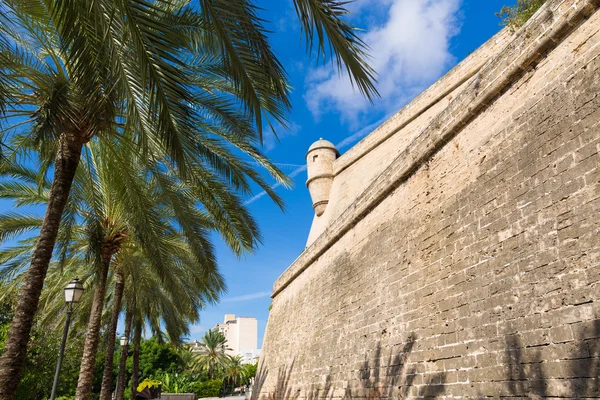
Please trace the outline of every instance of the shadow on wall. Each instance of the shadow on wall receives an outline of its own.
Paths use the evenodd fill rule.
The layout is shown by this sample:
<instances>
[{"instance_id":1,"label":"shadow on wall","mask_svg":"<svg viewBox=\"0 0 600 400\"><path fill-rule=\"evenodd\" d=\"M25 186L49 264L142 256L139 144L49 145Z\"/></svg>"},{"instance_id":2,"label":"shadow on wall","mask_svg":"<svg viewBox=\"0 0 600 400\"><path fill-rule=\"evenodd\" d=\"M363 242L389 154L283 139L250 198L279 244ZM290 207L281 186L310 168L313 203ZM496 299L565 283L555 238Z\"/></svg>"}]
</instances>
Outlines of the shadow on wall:
<instances>
[{"instance_id":1,"label":"shadow on wall","mask_svg":"<svg viewBox=\"0 0 600 400\"><path fill-rule=\"evenodd\" d=\"M275 388L273 392L268 394L268 396L264 396L261 398L272 399L293 399L297 397L292 396L290 385L290 379L292 371L294 367L295 360L294 359L289 367L281 368L279 369ZM251 400L258 400L263 386L268 375L268 369L262 369L257 372L252 389L252 393Z\"/></svg>"},{"instance_id":2,"label":"shadow on wall","mask_svg":"<svg viewBox=\"0 0 600 400\"><path fill-rule=\"evenodd\" d=\"M466 392L464 398L516 397L537 399L558 397L575 399L592 398L600 398L600 320L595 320L579 325L577 339L557 344L548 343L535 346L523 346L518 335L505 336L504 365L507 374L501 384L501 393L481 393L475 397L471 390L471 382L464 382ZM408 362L417 338L411 334L400 351L391 353L384 361L380 341L375 347L372 358L367 356L357 372L356 378L342 388L339 380L334 386L331 373L324 376L321 384L313 384L304 394L300 388L294 388L291 381L295 360L287 367L279 369L275 386L269 393L260 397L261 400L292 400L301 399L314 400L338 398L348 399L435 398L445 393L446 373L423 374L417 371L416 365ZM269 371L263 368L256 376L252 399L258 400Z\"/></svg>"},{"instance_id":3,"label":"shadow on wall","mask_svg":"<svg viewBox=\"0 0 600 400\"><path fill-rule=\"evenodd\" d=\"M300 389L294 390L291 386L290 380L295 361L288 367L279 369L275 389L260 399L277 400L299 399L316 400L336 398L350 399L359 398L369 399L394 398L406 398L410 395L423 398L434 398L444 392L445 373L441 372L433 374L423 383L415 386L415 380L418 376L415 366L407 367L407 361L417 338L411 334L400 351L391 353L387 358L386 362L383 362L381 343L377 342L373 357L366 357L358 372L357 385L340 389L340 393L334 393L331 374L326 375L322 384L313 384L303 396ZM257 400L268 375L269 371L265 369L259 371L255 379L252 399Z\"/></svg>"},{"instance_id":4,"label":"shadow on wall","mask_svg":"<svg viewBox=\"0 0 600 400\"><path fill-rule=\"evenodd\" d=\"M523 347L517 335L510 335L506 337L505 358L508 366L507 379L508 393L513 396L526 396L530 398L537 398L560 397L577 399L586 398L600 398L600 320L596 319L583 324L578 340L571 342L565 342L559 349L551 349L548 344L537 347ZM567 359L567 362L546 361L552 356L556 359ZM566 349L570 349L567 353L562 353Z\"/></svg>"},{"instance_id":5,"label":"shadow on wall","mask_svg":"<svg viewBox=\"0 0 600 400\"><path fill-rule=\"evenodd\" d=\"M382 366L381 343L377 343L374 357L370 363L366 358L360 369L360 379L358 387L346 389L344 398L350 399L358 397L370 399L391 398L405 398L411 395L428 398L432 398L444 392L445 373L441 372L432 374L426 381L417 386L415 380L418 376L415 366L407 367L407 362L415 344L416 336L411 333L402 349L398 352L393 352L388 356L387 361Z\"/></svg>"}]
</instances>

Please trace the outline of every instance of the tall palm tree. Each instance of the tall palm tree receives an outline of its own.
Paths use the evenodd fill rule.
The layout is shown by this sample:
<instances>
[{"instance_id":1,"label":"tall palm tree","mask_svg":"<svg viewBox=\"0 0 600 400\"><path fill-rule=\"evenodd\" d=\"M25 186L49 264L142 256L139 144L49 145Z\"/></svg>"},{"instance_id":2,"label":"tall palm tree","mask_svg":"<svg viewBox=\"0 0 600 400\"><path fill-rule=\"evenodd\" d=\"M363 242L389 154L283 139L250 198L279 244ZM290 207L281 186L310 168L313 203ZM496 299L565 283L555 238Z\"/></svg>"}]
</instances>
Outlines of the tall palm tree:
<instances>
[{"instance_id":1,"label":"tall palm tree","mask_svg":"<svg viewBox=\"0 0 600 400\"><path fill-rule=\"evenodd\" d=\"M114 259L116 283L112 298L113 316L108 330L107 357L101 395L109 398L112 376L112 360L117 322L121 307L120 303L125 283L124 268L136 268L135 263L126 262L134 257L130 254L121 257L122 252L136 252L137 247L151 259L150 266L160 273L165 285L170 283L172 264L177 263L197 269L198 276L193 282L206 292L200 294L211 301L223 288L221 278L215 279L216 266L208 234L213 228L222 233L225 239L238 254L250 250L255 246L258 235L254 221L226 187L213 181L211 197L220 199L221 208L226 217L211 218L211 213L197 209L195 205L199 188L183 186L161 166L152 166L152 170L120 143L106 143L102 141L92 141L86 146L85 161L76 174L74 187L59 236L60 259L80 254L95 261L96 276L94 293L79 380L79 395L84 399L90 393L108 278L111 264ZM18 218L12 213L5 218L5 227L0 227L0 232L7 234L17 229L33 228L40 225L40 220L33 218ZM24 184L7 182L3 196L24 199L36 188ZM172 235L177 230L181 230L185 238L183 242ZM20 172L16 169L7 169L14 177ZM190 307L196 309L202 304L192 301ZM44 188L43 176L35 178Z\"/></svg>"},{"instance_id":2,"label":"tall palm tree","mask_svg":"<svg viewBox=\"0 0 600 400\"><path fill-rule=\"evenodd\" d=\"M262 137L263 116L283 121L289 106L289 88L284 70L271 49L255 4L249 1L199 0L199 4L184 1L120 0L97 0L93 2L46 0L4 0L1 7L0 35L10 39L0 41L0 67L5 73L0 81L0 108L10 129L20 128L54 154L53 180L46 213L0 363L0 399L13 399L32 324L64 211L84 145L98 135L120 135L126 127L136 132L135 144L147 151L151 148L165 152L181 177L190 179L189 167L205 149L202 145L207 139L201 134L210 120L214 126L210 131L232 140L245 133L228 119L229 113L215 111L224 101L203 88L201 77L223 77L221 90L240 99L246 112L256 124L258 138ZM355 35L354 28L342 20L345 10L343 0L295 0L296 9L310 45L315 44L320 55L330 48L339 68L345 66L351 78L368 98L375 95L373 71L367 65L364 45ZM109 258L115 246L107 246L103 249L105 260Z\"/></svg>"},{"instance_id":3,"label":"tall palm tree","mask_svg":"<svg viewBox=\"0 0 600 400\"><path fill-rule=\"evenodd\" d=\"M139 128L139 143L163 146L183 174L183 164L192 160L188 153L197 145L187 135L194 136L199 114L180 109L182 103L200 109L202 113L219 107L212 98L207 99L203 92L188 93L181 89L192 82L182 79L182 70L194 65L180 65L178 69L171 68L173 63L169 51L180 48L181 35L171 35L170 41L155 44L157 37L148 37L149 32L137 32L135 22L143 16L126 13L130 8L119 9L127 24L101 27L103 22L86 25L86 20L74 25L86 28L75 35L68 25L77 17L90 12L86 7L76 10L63 8L59 2L31 2L25 8L17 1L7 3L18 26L10 26L1 33L14 36L2 50L8 62L1 67L10 71L18 103L6 111L12 128L33 120L28 127L35 139L47 147L54 148L55 160L53 178L46 215L40 230L39 240L30 265L28 279L24 282L16 313L0 364L0 398L13 396L33 316L36 310L61 219L81 154L82 146L98 134L118 134L124 117L128 126ZM107 270L109 262L122 237L116 232L102 249L102 269ZM93 315L100 314L106 275L101 273ZM127 39L143 33L144 37L127 53L116 47L116 41L130 43ZM131 57L137 52L146 55L149 48L156 49L162 54L153 54L153 60L140 64ZM108 1L94 9L96 20L106 13L115 15ZM148 71L162 69L162 73L147 80ZM169 14L161 12L157 17L165 26ZM24 40L19 36L22 31L31 34ZM224 129L227 134L236 134L235 129ZM93 357L92 351L86 351L87 361ZM184 144L175 135L184 135ZM226 112L216 118L228 118ZM113 43L111 48L106 48L105 43Z\"/></svg>"},{"instance_id":4,"label":"tall palm tree","mask_svg":"<svg viewBox=\"0 0 600 400\"><path fill-rule=\"evenodd\" d=\"M139 343L141 338L143 319L147 322L154 335L160 334L159 329L166 329L173 343L179 343L181 338L189 334L189 326L199 321L199 309L212 299L216 299L223 288L222 279L217 271L212 281L217 283L216 287L209 287L214 284L205 278L202 269L184 262L176 262L169 268L172 284L162 285L163 281L152 267L147 259L136 253L134 257L130 257L123 253L121 263L127 263L123 268L131 273L127 275L125 286L130 288L125 293L124 303L129 305L126 320L132 319L134 334L133 344L134 348L134 366L139 363ZM94 278L85 262L84 258L70 258L62 268L59 262L53 262L50 267L46 286L41 297L41 324L50 329L59 330L64 322L64 303L61 292L68 281L75 275L83 277L87 288L74 316L74 326L71 331L73 335L82 335L86 328L86 320L90 313L93 293L89 292ZM0 252L0 259L27 260L27 252L31 252L34 243L26 239L17 252L15 248ZM9 282L5 294L16 294L19 283L26 276L15 268L16 275L10 276L8 268L1 269L0 282ZM183 240L172 239L176 244L171 251L176 254L186 247ZM104 326L110 325L110 312L103 316ZM108 297L110 306L114 299L114 290ZM114 281L114 275L108 279ZM134 379L137 371L134 367ZM137 301L141 304L138 308Z\"/></svg>"},{"instance_id":5,"label":"tall palm tree","mask_svg":"<svg viewBox=\"0 0 600 400\"><path fill-rule=\"evenodd\" d=\"M212 329L207 331L201 340L201 348L197 356L196 366L207 370L209 379L213 379L216 367L222 369L227 359L226 351L230 350L227 346L227 340L223 334L217 330Z\"/></svg>"},{"instance_id":6,"label":"tall palm tree","mask_svg":"<svg viewBox=\"0 0 600 400\"><path fill-rule=\"evenodd\" d=\"M147 273L148 268L135 269L130 278L135 283L137 290L133 291L127 291L126 296L135 296L135 305L133 321L132 390L132 399L135 399L135 391L139 382L139 356L142 333L148 327L152 336L160 338L166 336L170 342L176 345L182 345L182 339L190 334L189 327L199 321L198 305L193 303L198 297L190 292L189 281L187 269L183 268L173 272L180 282L181 288L175 286L171 288L157 285L157 277ZM137 260L138 265L143 265L148 260ZM215 291L214 301L218 300L218 291ZM204 302L209 303L211 299L205 299ZM220 285L224 285L221 279Z\"/></svg>"},{"instance_id":7,"label":"tall palm tree","mask_svg":"<svg viewBox=\"0 0 600 400\"><path fill-rule=\"evenodd\" d=\"M106 349L104 364L104 370L101 387L100 400L110 400L112 396L113 365L116 339L116 333L118 320L121 313L123 292L125 288L125 273L121 265L117 265L115 273L116 278L114 283L112 313L110 324L107 332Z\"/></svg>"},{"instance_id":8,"label":"tall palm tree","mask_svg":"<svg viewBox=\"0 0 600 400\"><path fill-rule=\"evenodd\" d=\"M118 267L127 273L123 285L126 290L124 301L128 306L126 320L131 317L131 324L136 313L138 319L145 319L155 335L159 334L161 329L166 329L171 342L179 345L182 337L189 334L189 326L199 321L199 312L206 304L216 302L220 294L225 288L224 282L217 269L211 265L205 266L199 265L193 257L188 257L191 253L185 240L181 236L169 235L170 246L167 251L173 255L173 264L169 265L168 273L173 276L166 282L157 275L147 257L138 251L121 253ZM113 336L112 342L106 342L106 353L113 353L116 328L115 318L121 311L114 305L121 302L116 298L118 278L113 289L112 304L112 316L108 334ZM106 357L101 394L110 398L112 380L107 378L107 365L113 361L112 357ZM109 376L112 379L112 368ZM126 352L121 360L125 360ZM119 388L124 387L119 383Z\"/></svg>"},{"instance_id":9,"label":"tall palm tree","mask_svg":"<svg viewBox=\"0 0 600 400\"><path fill-rule=\"evenodd\" d=\"M136 400L137 389L139 382L139 365L140 353L142 330L142 323L134 318L133 339L132 369L131 386L131 400Z\"/></svg>"}]
</instances>

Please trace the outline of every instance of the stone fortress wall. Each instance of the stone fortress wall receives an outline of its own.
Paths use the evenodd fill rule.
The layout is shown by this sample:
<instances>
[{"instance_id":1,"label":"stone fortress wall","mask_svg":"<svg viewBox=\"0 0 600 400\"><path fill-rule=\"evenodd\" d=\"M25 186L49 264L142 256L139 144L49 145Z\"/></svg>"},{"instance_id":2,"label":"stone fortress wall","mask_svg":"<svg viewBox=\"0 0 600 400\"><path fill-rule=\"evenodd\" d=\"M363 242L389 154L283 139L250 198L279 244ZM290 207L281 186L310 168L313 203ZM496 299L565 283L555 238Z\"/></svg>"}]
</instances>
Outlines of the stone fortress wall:
<instances>
[{"instance_id":1,"label":"stone fortress wall","mask_svg":"<svg viewBox=\"0 0 600 400\"><path fill-rule=\"evenodd\" d=\"M600 0L550 0L518 33L501 32L344 155L330 162L330 185L320 179L319 189L330 187L328 203L321 198L305 252L277 279L253 399L405 398L600 398L600 11Z\"/></svg>"}]
</instances>

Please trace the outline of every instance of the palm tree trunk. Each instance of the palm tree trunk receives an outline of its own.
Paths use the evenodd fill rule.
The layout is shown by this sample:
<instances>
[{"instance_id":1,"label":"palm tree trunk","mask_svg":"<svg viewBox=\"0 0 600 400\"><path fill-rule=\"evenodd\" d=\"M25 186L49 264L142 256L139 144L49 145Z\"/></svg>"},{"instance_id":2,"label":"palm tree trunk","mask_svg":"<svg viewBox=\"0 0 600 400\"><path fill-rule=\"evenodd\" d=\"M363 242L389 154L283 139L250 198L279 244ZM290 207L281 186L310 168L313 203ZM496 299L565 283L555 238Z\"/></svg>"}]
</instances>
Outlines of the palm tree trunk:
<instances>
[{"instance_id":1,"label":"palm tree trunk","mask_svg":"<svg viewBox=\"0 0 600 400\"><path fill-rule=\"evenodd\" d=\"M96 355L98 345L102 314L108 274L111 260L114 250L111 246L104 245L101 264L101 270L98 275L99 277L95 291L89 320L87 330L80 370L76 394L76 400L90 400L91 396L95 365Z\"/></svg>"},{"instance_id":2,"label":"palm tree trunk","mask_svg":"<svg viewBox=\"0 0 600 400\"><path fill-rule=\"evenodd\" d=\"M121 302L123 294L125 281L123 272L120 267L117 272L117 280L116 278L113 300L113 309L111 323L108 332L104 365L104 370L100 395L100 400L111 400L111 393L113 373L113 366L117 325L119 316L121 309Z\"/></svg>"},{"instance_id":3,"label":"palm tree trunk","mask_svg":"<svg viewBox=\"0 0 600 400\"><path fill-rule=\"evenodd\" d=\"M0 400L10 400L14 399L25 357L31 329L46 275L49 263L51 259L62 215L66 205L71 187L80 158L82 149L82 142L71 135L62 134L60 138L55 163L54 175L45 216L40 231L29 269L21 290L15 312L4 347L4 351L0 361Z\"/></svg>"},{"instance_id":4,"label":"palm tree trunk","mask_svg":"<svg viewBox=\"0 0 600 400\"><path fill-rule=\"evenodd\" d=\"M135 322L133 345L134 345L133 353L132 372L132 389L131 400L136 400L137 389L139 382L139 359L141 343L141 335L142 325L140 321Z\"/></svg>"},{"instance_id":5,"label":"palm tree trunk","mask_svg":"<svg viewBox=\"0 0 600 400\"><path fill-rule=\"evenodd\" d=\"M123 400L126 380L126 362L128 355L128 350L129 345L127 344L121 348L121 356L119 362L119 367L118 371L117 383L116 400ZM134 305L130 305L127 311L125 325L125 336L129 338L130 337L133 314Z\"/></svg>"}]
</instances>

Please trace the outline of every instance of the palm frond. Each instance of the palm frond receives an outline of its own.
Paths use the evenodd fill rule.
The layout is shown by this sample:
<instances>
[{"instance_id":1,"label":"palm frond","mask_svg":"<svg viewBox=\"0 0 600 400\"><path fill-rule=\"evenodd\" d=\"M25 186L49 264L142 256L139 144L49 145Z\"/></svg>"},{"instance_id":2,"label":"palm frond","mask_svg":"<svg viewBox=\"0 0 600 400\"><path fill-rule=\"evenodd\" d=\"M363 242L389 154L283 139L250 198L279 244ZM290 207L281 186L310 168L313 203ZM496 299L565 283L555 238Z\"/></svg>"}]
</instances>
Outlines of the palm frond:
<instances>
[{"instance_id":1,"label":"palm frond","mask_svg":"<svg viewBox=\"0 0 600 400\"><path fill-rule=\"evenodd\" d=\"M40 228L43 220L37 216L28 214L22 214L14 212L8 212L6 213L0 214L0 243L1 243L19 236L26 233L34 231Z\"/></svg>"},{"instance_id":2,"label":"palm frond","mask_svg":"<svg viewBox=\"0 0 600 400\"><path fill-rule=\"evenodd\" d=\"M215 44L219 47L213 49L224 56L225 68L240 92L245 105L256 122L260 137L262 141L263 117L263 112L285 125L285 115L291 106L289 98L290 87L287 82L288 78L283 67L271 48L266 35L267 31L263 25L264 21L258 17L258 8L252 1L200 0L200 24L205 30L199 32L201 42L206 47L210 44Z\"/></svg>"},{"instance_id":3,"label":"palm frond","mask_svg":"<svg viewBox=\"0 0 600 400\"><path fill-rule=\"evenodd\" d=\"M342 18L349 13L345 6L349 2L346 0L294 0L294 4L306 38L310 48L316 45L318 56L325 57L330 54L335 60L339 72L345 67L351 80L370 101L379 95L375 85L376 81L375 72L368 64L368 50L366 44L356 35L357 29Z\"/></svg>"}]
</instances>

